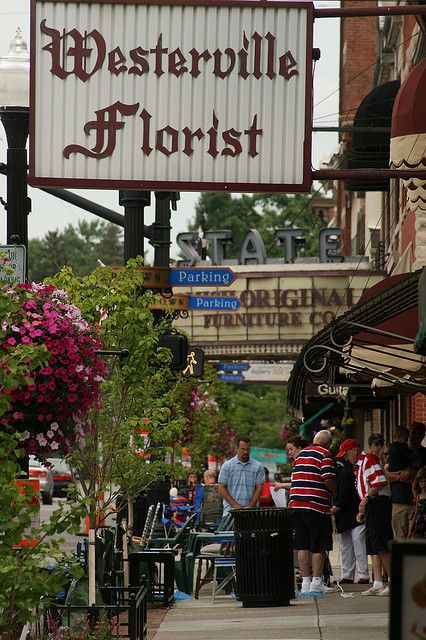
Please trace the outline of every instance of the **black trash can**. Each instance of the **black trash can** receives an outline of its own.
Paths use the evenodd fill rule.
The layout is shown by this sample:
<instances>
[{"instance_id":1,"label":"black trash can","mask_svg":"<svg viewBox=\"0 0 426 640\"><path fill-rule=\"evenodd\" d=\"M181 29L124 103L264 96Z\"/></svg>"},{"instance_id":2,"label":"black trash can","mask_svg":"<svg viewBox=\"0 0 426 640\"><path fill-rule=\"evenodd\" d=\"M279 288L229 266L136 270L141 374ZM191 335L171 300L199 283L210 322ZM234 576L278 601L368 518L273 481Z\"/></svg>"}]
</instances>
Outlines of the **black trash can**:
<instances>
[{"instance_id":1,"label":"black trash can","mask_svg":"<svg viewBox=\"0 0 426 640\"><path fill-rule=\"evenodd\" d=\"M267 606L284 606L289 605L291 599L295 597L294 583L293 534L292 513L290 509L282 508L254 508L233 510L235 538L236 578L236 596L246 607Z\"/></svg>"}]
</instances>

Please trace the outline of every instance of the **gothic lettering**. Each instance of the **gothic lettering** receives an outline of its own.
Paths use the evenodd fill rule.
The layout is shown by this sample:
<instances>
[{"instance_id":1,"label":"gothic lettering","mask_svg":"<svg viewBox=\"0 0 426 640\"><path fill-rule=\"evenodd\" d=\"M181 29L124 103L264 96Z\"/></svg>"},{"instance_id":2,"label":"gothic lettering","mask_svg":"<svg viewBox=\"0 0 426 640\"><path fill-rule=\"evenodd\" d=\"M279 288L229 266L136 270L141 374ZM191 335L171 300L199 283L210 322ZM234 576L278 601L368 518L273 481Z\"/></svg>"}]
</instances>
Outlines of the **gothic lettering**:
<instances>
[{"instance_id":1,"label":"gothic lettering","mask_svg":"<svg viewBox=\"0 0 426 640\"><path fill-rule=\"evenodd\" d=\"M51 73L64 80L69 75L74 74L81 80L85 82L101 68L105 58L106 52L106 46L105 41L101 34L97 30L93 30L88 33L85 31L83 36L76 28L68 32L63 31L62 35L57 29L49 28L46 24L46 19L40 23L40 29L42 33L51 37L51 41L41 49L50 53L52 58ZM69 71L67 68L67 62L73 58L74 65ZM71 39L73 44L66 49L69 39ZM95 49L88 45L93 41ZM92 62L92 69L88 70Z\"/></svg>"},{"instance_id":2,"label":"gothic lettering","mask_svg":"<svg viewBox=\"0 0 426 640\"><path fill-rule=\"evenodd\" d=\"M189 157L194 152L193 139L201 140L207 135L209 142L207 153L214 158L219 154L233 156L240 155L244 150L239 138L244 134L248 136L247 155L252 156L253 138L264 133L260 129L253 130L257 121L257 113L254 117L252 127L244 132L231 129L219 132L220 121L213 110L212 117L212 127L208 129L206 133L199 127L194 132L185 126L181 131L168 124L158 129L153 134L151 123L152 117L149 111L144 108L139 115L142 125L141 137L142 141L141 150L148 157L154 149L167 157L181 150ZM94 148L90 150L81 145L75 144L68 145L63 152L64 157L68 158L73 153L80 153L88 157L100 159L110 156L114 152L116 144L116 132L125 127L125 122L117 121L117 112L126 117L135 115L139 107L139 103L127 105L118 101L109 107L95 111L97 119L86 123L84 127L85 134L89 135L92 130L96 131L96 140ZM222 142L229 146L223 147Z\"/></svg>"},{"instance_id":3,"label":"gothic lettering","mask_svg":"<svg viewBox=\"0 0 426 640\"><path fill-rule=\"evenodd\" d=\"M230 48L225 48L225 55L228 56L228 67L222 71L221 65L222 53L220 49L215 50L213 54L214 64L214 75L223 79L224 78L230 75L233 70L235 65L236 55L234 50Z\"/></svg>"},{"instance_id":4,"label":"gothic lettering","mask_svg":"<svg viewBox=\"0 0 426 640\"><path fill-rule=\"evenodd\" d=\"M123 53L119 47L117 47L108 54L108 70L112 72L113 74L117 76L127 71L127 66L125 65L126 59Z\"/></svg>"},{"instance_id":5,"label":"gothic lettering","mask_svg":"<svg viewBox=\"0 0 426 640\"><path fill-rule=\"evenodd\" d=\"M48 27L44 19L40 24L40 32L51 39L42 49L52 55L51 73L62 79L72 74L84 82L102 68L107 58L107 70L116 76L125 73L132 75L143 75L152 72L159 78L166 72L177 77L188 73L195 79L205 72L221 79L229 78L234 73L245 80L250 76L258 79L265 77L273 81L279 74L286 82L299 74L297 61L290 50L280 55L277 49L277 38L270 32L263 35L255 31L249 38L244 30L241 35L241 47L237 50L228 46L223 51L218 48L212 52L207 49L200 51L194 48L186 51L170 42L160 33L154 46L144 46L139 44L125 53L120 46L113 46L107 51L107 44L101 33L95 29L81 33L76 28L68 31ZM72 58L74 62L73 67L68 70L66 62ZM69 39L73 40L71 46L67 47ZM133 64L127 64L127 57Z\"/></svg>"},{"instance_id":6,"label":"gothic lettering","mask_svg":"<svg viewBox=\"0 0 426 640\"><path fill-rule=\"evenodd\" d=\"M88 135L94 130L96 137L95 146L90 150L80 145L72 144L64 148L63 152L64 158L69 158L72 153L80 153L85 156L100 159L111 156L116 147L117 131L124 128L125 123L117 120L117 112L124 116L134 115L137 111L139 107L139 103L127 105L118 101L109 107L96 111L97 120L86 123L84 127L84 132Z\"/></svg>"},{"instance_id":7,"label":"gothic lettering","mask_svg":"<svg viewBox=\"0 0 426 640\"><path fill-rule=\"evenodd\" d=\"M129 52L130 57L135 64L129 68L128 73L140 76L148 72L149 70L149 65L145 57L149 52L141 47L137 47Z\"/></svg>"},{"instance_id":8,"label":"gothic lettering","mask_svg":"<svg viewBox=\"0 0 426 640\"><path fill-rule=\"evenodd\" d=\"M299 71L297 69L297 62L289 50L284 55L279 58L279 74L285 78L286 80L290 80L291 77L299 75Z\"/></svg>"},{"instance_id":9,"label":"gothic lettering","mask_svg":"<svg viewBox=\"0 0 426 640\"><path fill-rule=\"evenodd\" d=\"M186 60L180 48L177 48L169 54L169 63L168 67L169 73L178 77L184 73L188 71L188 67L185 66Z\"/></svg>"}]
</instances>

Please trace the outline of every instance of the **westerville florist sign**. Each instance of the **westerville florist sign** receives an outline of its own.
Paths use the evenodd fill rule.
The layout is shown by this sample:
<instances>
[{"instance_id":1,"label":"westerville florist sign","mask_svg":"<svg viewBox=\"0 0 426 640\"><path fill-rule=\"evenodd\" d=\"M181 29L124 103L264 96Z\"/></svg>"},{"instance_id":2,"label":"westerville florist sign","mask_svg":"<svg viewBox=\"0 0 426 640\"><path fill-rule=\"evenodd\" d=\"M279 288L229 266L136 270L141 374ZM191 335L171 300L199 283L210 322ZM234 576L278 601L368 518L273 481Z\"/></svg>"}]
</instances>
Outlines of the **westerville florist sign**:
<instances>
[{"instance_id":1,"label":"westerville florist sign","mask_svg":"<svg viewBox=\"0 0 426 640\"><path fill-rule=\"evenodd\" d=\"M199 2L192 4L172 1L149 4L139 0L68 1L32 0L31 116L30 179L32 185L182 190L279 191L309 191L311 186L310 158L312 37L313 11L311 2Z\"/></svg>"}]
</instances>

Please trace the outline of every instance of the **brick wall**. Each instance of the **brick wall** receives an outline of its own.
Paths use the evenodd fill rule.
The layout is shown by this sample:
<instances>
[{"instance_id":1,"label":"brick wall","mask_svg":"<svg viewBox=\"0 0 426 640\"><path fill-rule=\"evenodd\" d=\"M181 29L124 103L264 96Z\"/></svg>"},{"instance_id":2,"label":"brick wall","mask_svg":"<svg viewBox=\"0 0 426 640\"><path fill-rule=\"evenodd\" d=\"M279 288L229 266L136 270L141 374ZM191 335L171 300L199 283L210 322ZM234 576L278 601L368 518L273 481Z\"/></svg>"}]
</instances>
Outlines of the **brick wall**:
<instances>
[{"instance_id":1,"label":"brick wall","mask_svg":"<svg viewBox=\"0 0 426 640\"><path fill-rule=\"evenodd\" d=\"M352 122L357 108L362 100L372 88L372 81L377 53L376 54L377 17L359 17L341 18L340 85L340 123L344 125ZM359 7L359 0L342 0L341 7ZM377 6L376 0L363 0L362 7Z\"/></svg>"},{"instance_id":2,"label":"brick wall","mask_svg":"<svg viewBox=\"0 0 426 640\"><path fill-rule=\"evenodd\" d=\"M417 421L426 423L426 396L420 393L415 395L411 399L411 406L412 422Z\"/></svg>"}]
</instances>

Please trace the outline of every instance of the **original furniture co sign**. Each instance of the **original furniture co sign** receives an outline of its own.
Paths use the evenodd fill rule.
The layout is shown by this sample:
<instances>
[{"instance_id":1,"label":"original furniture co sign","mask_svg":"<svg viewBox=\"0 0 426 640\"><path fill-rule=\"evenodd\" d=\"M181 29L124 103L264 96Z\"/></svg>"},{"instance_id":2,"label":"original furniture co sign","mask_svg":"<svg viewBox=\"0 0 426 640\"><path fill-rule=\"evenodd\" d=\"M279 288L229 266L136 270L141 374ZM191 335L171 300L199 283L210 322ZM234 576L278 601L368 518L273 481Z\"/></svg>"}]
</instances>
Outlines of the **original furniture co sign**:
<instances>
[{"instance_id":1,"label":"original furniture co sign","mask_svg":"<svg viewBox=\"0 0 426 640\"><path fill-rule=\"evenodd\" d=\"M141 0L54 0L32 0L31 116L30 137L30 180L32 185L181 190L280 191L307 191L311 188L310 160L312 37L313 11L311 2L208 2L186 3L170 0L146 3Z\"/></svg>"}]
</instances>

